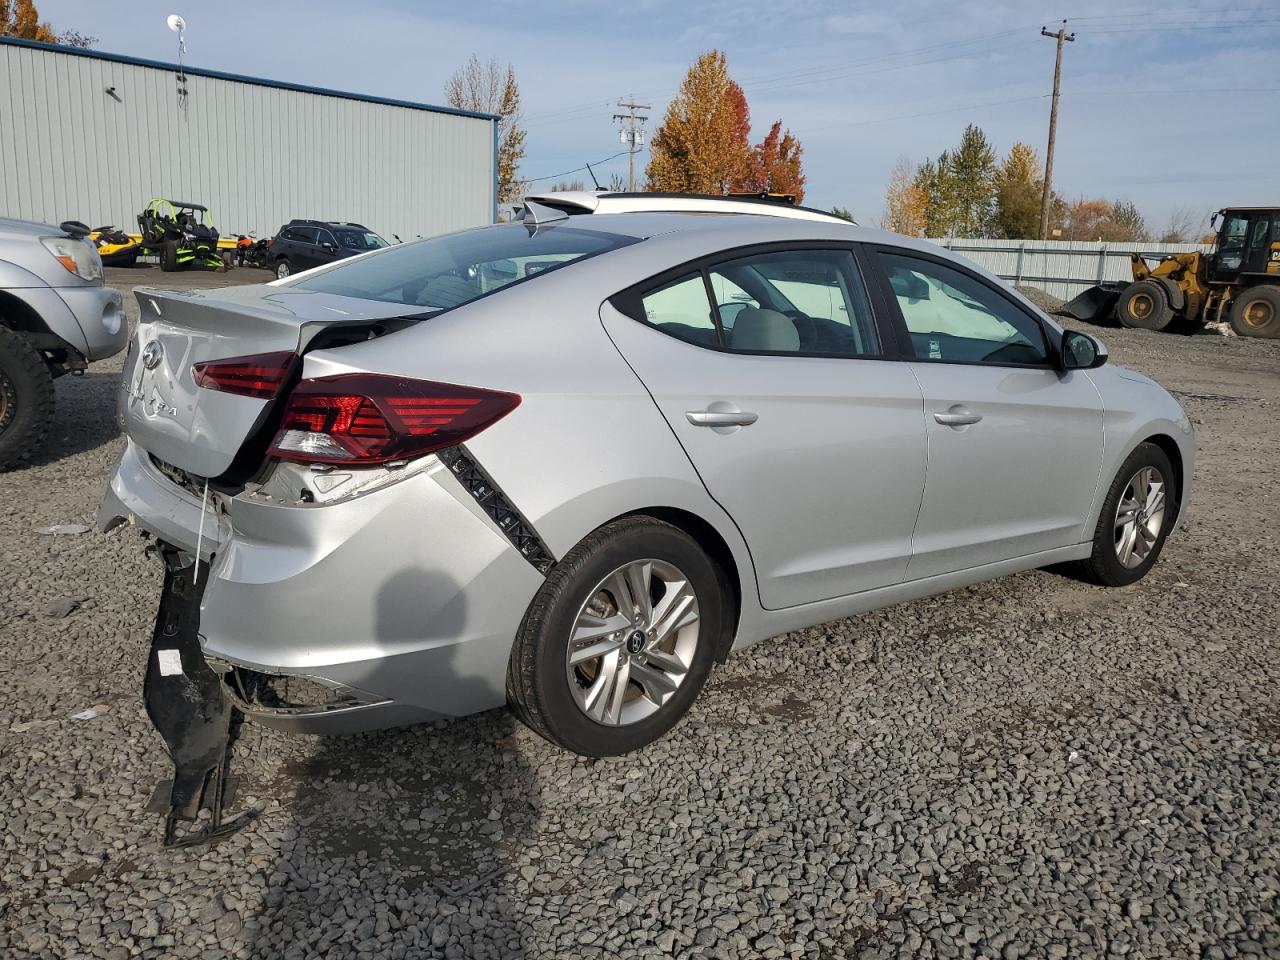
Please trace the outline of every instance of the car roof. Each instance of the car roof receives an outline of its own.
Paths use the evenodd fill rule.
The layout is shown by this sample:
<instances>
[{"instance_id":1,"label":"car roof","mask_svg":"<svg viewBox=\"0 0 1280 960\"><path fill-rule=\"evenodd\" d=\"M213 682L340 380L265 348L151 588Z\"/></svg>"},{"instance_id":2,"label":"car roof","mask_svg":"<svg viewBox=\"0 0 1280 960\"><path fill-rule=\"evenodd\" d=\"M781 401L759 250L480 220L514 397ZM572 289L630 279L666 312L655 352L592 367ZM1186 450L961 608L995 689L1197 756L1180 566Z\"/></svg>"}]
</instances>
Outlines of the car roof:
<instances>
[{"instance_id":1,"label":"car roof","mask_svg":"<svg viewBox=\"0 0 1280 960\"><path fill-rule=\"evenodd\" d=\"M829 212L795 205L780 199L758 196L731 196L657 192L555 191L528 195L524 199L574 215L643 212L688 212L761 214L780 218L849 222Z\"/></svg>"},{"instance_id":2,"label":"car roof","mask_svg":"<svg viewBox=\"0 0 1280 960\"><path fill-rule=\"evenodd\" d=\"M778 216L759 212L740 213L718 210L709 212L665 211L625 213L602 213L589 216L573 216L541 225L536 229L581 229L645 240L701 235L709 242L725 248L762 243L811 240L874 243L880 242L923 250L935 254L948 253L941 247L922 240L854 224L839 218L805 219Z\"/></svg>"}]
</instances>

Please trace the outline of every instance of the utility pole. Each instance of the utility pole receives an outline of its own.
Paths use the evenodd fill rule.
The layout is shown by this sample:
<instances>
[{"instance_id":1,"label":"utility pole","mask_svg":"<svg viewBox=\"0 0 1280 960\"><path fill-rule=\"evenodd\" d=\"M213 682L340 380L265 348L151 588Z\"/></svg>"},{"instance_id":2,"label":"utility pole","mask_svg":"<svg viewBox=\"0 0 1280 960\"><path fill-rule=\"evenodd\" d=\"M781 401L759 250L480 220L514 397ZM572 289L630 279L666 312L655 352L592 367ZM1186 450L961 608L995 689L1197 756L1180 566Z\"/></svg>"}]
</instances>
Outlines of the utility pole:
<instances>
[{"instance_id":1,"label":"utility pole","mask_svg":"<svg viewBox=\"0 0 1280 960\"><path fill-rule=\"evenodd\" d=\"M637 123L642 124L647 120L647 116L636 114L637 110L651 110L650 105L640 104L633 101L620 101L616 105L627 110L626 114L618 113L612 116L615 121L622 121L627 125L620 133L620 142L628 147L628 189L631 193L636 191L635 168L635 158L644 139L643 131L638 128Z\"/></svg>"},{"instance_id":2,"label":"utility pole","mask_svg":"<svg viewBox=\"0 0 1280 960\"><path fill-rule=\"evenodd\" d=\"M1052 175L1059 99L1063 48L1064 42L1074 42L1075 35L1066 33L1066 19L1055 33L1042 27L1042 36L1056 39L1056 55L1047 150L1038 236L1041 240L1047 239L1049 209L1052 192Z\"/></svg>"}]
</instances>

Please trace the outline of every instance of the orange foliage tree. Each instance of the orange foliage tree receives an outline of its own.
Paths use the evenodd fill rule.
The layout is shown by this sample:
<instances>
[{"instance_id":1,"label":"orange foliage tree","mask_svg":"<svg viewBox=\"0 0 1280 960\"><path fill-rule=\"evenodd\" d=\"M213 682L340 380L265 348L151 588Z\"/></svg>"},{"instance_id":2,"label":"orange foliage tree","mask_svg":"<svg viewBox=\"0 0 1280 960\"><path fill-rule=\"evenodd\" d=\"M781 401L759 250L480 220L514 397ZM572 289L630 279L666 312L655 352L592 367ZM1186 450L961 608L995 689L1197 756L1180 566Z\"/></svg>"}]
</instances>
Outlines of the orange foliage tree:
<instances>
[{"instance_id":1,"label":"orange foliage tree","mask_svg":"<svg viewBox=\"0 0 1280 960\"><path fill-rule=\"evenodd\" d=\"M789 129L783 132L781 119L772 124L769 132L762 141L751 149L747 162L747 172L738 188L746 192L770 192L793 195L798 203L803 202L805 178L802 165L803 147Z\"/></svg>"},{"instance_id":2,"label":"orange foliage tree","mask_svg":"<svg viewBox=\"0 0 1280 960\"><path fill-rule=\"evenodd\" d=\"M736 135L744 123L746 104L739 87L735 96L724 53L713 50L698 58L688 72L676 96L669 104L662 122L651 139L651 158L646 170L649 190L709 194L721 194L745 173L748 151L744 138L739 140Z\"/></svg>"},{"instance_id":3,"label":"orange foliage tree","mask_svg":"<svg viewBox=\"0 0 1280 960\"><path fill-rule=\"evenodd\" d=\"M41 22L33 0L17 0L13 3L8 0L0 0L0 34L17 38L49 43L55 43L57 38L48 22Z\"/></svg>"}]
</instances>

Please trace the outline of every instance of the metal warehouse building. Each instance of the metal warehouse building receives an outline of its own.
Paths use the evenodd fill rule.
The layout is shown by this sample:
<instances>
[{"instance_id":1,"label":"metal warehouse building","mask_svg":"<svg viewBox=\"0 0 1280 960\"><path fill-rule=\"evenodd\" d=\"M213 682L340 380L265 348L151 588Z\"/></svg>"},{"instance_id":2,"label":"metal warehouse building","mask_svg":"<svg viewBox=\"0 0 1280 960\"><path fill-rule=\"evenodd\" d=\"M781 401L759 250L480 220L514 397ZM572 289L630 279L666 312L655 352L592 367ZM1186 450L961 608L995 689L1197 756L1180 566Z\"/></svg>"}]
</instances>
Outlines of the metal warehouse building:
<instances>
[{"instance_id":1,"label":"metal warehouse building","mask_svg":"<svg viewBox=\"0 0 1280 960\"><path fill-rule=\"evenodd\" d=\"M136 230L136 218L150 197L161 197L205 204L223 235L252 231L268 237L290 218L357 221L386 236L408 239L491 222L496 218L496 118L489 115L266 80L103 53L0 37L0 216L56 223L69 219ZM184 108L177 97L184 74L187 96Z\"/></svg>"}]
</instances>

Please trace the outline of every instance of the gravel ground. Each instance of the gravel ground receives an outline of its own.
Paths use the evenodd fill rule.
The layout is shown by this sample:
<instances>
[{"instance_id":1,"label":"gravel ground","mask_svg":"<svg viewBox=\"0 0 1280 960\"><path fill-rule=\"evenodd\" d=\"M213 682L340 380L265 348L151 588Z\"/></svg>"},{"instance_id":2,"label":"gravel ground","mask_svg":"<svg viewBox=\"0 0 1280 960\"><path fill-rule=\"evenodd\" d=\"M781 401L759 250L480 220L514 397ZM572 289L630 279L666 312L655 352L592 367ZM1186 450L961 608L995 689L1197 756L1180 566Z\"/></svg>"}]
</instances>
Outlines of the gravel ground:
<instances>
[{"instance_id":1,"label":"gravel ground","mask_svg":"<svg viewBox=\"0 0 1280 960\"><path fill-rule=\"evenodd\" d=\"M1201 432L1194 514L1145 582L1114 592L1039 571L779 637L735 657L715 674L688 720L657 746L630 758L589 763L556 751L499 711L451 723L341 739L294 738L246 725L235 748L239 809L260 809L257 823L214 848L169 852L158 848L159 820L142 809L168 762L141 706L140 683L161 574L134 534L41 536L36 529L55 523L89 524L120 444L111 413L118 360L59 382L58 427L37 464L0 477L0 811L0 957L808 957L1280 957L1280 717L1275 477L1280 470L1280 342L1105 330L1113 359L1153 375L1179 394ZM112 271L115 285L162 281L155 270ZM238 272L178 279L192 285L248 279ZM110 709L87 721L71 715L99 703Z\"/></svg>"}]
</instances>

